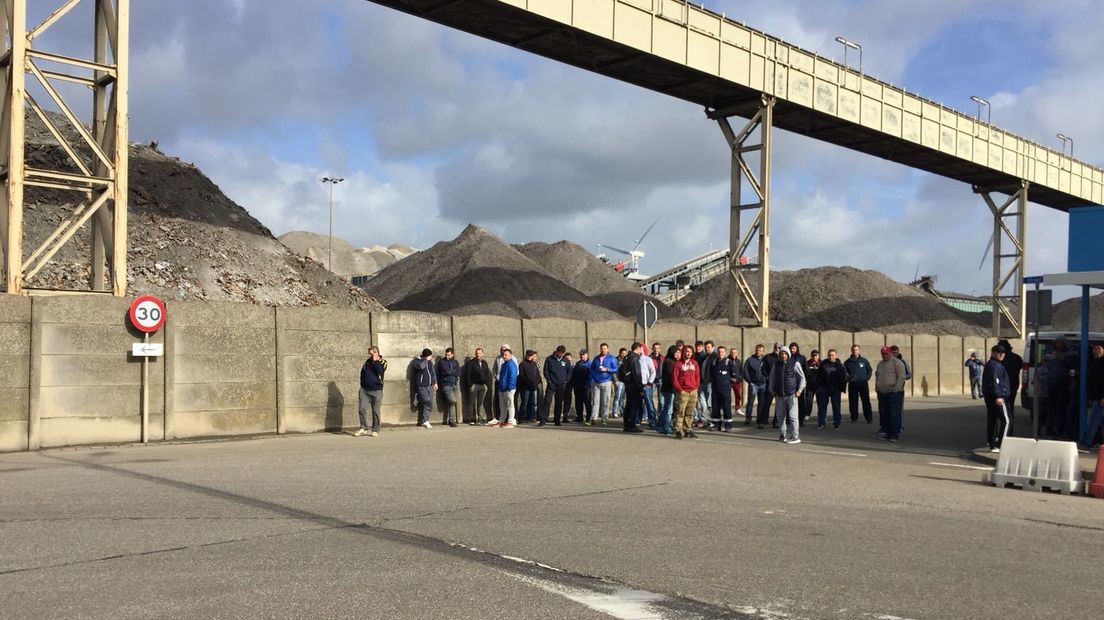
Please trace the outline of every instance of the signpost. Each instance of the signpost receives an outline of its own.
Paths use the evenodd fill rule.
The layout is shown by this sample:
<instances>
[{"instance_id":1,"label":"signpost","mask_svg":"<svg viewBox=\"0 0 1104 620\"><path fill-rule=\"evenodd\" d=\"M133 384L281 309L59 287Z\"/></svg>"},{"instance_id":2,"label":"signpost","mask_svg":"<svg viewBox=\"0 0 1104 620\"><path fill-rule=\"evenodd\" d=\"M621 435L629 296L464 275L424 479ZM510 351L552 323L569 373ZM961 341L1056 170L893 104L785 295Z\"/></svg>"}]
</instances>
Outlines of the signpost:
<instances>
[{"instance_id":1,"label":"signpost","mask_svg":"<svg viewBox=\"0 0 1104 620\"><path fill-rule=\"evenodd\" d=\"M148 370L149 358L163 356L164 352L163 343L149 343L150 334L155 332L163 326L166 318L166 308L164 302L152 295L143 295L134 300L129 309L129 318L132 325L143 333L143 342L133 344L131 351L132 356L142 358L141 407L141 443L148 443L149 391Z\"/></svg>"},{"instance_id":2,"label":"signpost","mask_svg":"<svg viewBox=\"0 0 1104 620\"><path fill-rule=\"evenodd\" d=\"M643 338L642 343L646 352L650 350L648 343L647 330L657 322L658 318L658 309L656 305L649 301L644 301L638 308L636 316L636 323L642 327L643 331Z\"/></svg>"},{"instance_id":3,"label":"signpost","mask_svg":"<svg viewBox=\"0 0 1104 620\"><path fill-rule=\"evenodd\" d=\"M1028 342L1031 349L1029 353L1029 368L1033 369L1032 376L1031 418L1033 429L1033 438L1038 440L1039 424L1042 418L1039 408L1039 367L1042 361L1037 359L1039 346L1040 292L1040 287L1043 283L1043 276L1032 276L1023 278L1025 285L1030 284L1034 285L1033 295L1028 295L1026 301L1031 302L1028 312L1031 316L1032 328L1034 335L1034 340L1030 341L1025 337L1025 342Z\"/></svg>"}]
</instances>

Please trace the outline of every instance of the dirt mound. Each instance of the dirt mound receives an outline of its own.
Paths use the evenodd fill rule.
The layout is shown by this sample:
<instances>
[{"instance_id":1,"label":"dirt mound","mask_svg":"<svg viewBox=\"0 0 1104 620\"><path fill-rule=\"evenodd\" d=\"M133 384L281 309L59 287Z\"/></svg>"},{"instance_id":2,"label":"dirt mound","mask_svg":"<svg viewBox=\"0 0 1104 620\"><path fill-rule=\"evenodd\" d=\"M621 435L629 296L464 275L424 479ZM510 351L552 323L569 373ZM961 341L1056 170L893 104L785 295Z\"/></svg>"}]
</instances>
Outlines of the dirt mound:
<instances>
[{"instance_id":1,"label":"dirt mound","mask_svg":"<svg viewBox=\"0 0 1104 620\"><path fill-rule=\"evenodd\" d=\"M345 277L376 274L380 270L417 251L409 246L393 245L389 247L375 246L368 248L359 248L340 238L333 237L333 265L331 269L335 274ZM304 231L292 231L280 236L278 240L290 249L299 254L313 259L323 265L327 265L329 258L329 235Z\"/></svg>"},{"instance_id":2,"label":"dirt mound","mask_svg":"<svg viewBox=\"0 0 1104 620\"><path fill-rule=\"evenodd\" d=\"M613 312L600 306L578 290L561 281L511 246L482 228L470 224L456 239L437 243L429 249L417 253L382 270L364 286L367 291L392 310L411 310L460 315L487 314L525 318L570 317L591 320L602 320L620 318Z\"/></svg>"},{"instance_id":3,"label":"dirt mound","mask_svg":"<svg viewBox=\"0 0 1104 620\"><path fill-rule=\"evenodd\" d=\"M639 286L614 271L610 265L602 261L579 245L568 241L560 241L555 243L533 242L513 246L520 252L558 279L589 296L598 304L624 316L635 316L640 304L646 300L654 302L663 318L678 318L678 312L652 297L642 292Z\"/></svg>"},{"instance_id":4,"label":"dirt mound","mask_svg":"<svg viewBox=\"0 0 1104 620\"><path fill-rule=\"evenodd\" d=\"M872 331L890 333L977 336L986 336L992 315L966 313L947 306L930 295L893 280L879 272L845 267L821 267L794 271L771 272L771 321L782 322L813 330ZM728 277L718 277L708 281L675 305L688 318L700 320L716 320L727 318Z\"/></svg>"},{"instance_id":5,"label":"dirt mound","mask_svg":"<svg viewBox=\"0 0 1104 620\"><path fill-rule=\"evenodd\" d=\"M1065 300L1054 305L1052 327L1056 330L1065 331L1069 330L1076 331L1080 330L1081 312L1081 299L1077 298ZM1089 325L1090 331L1104 331L1104 293L1093 295L1090 299Z\"/></svg>"},{"instance_id":6,"label":"dirt mound","mask_svg":"<svg viewBox=\"0 0 1104 620\"><path fill-rule=\"evenodd\" d=\"M291 252L243 208L233 202L196 167L160 152L154 144L130 146L130 197L128 213L128 295L152 293L170 300L203 300L238 301L269 305L294 306L323 305L374 310L383 308L359 288L352 287L312 260ZM37 288L87 290L90 277L91 226L87 223L28 285ZM35 249L74 208L80 196L73 192L27 188L24 243L27 253ZM27 157L37 167L75 171L75 166L37 118L28 116ZM69 140L76 146L82 140L72 131ZM56 125L67 126L65 118L54 116Z\"/></svg>"}]
</instances>

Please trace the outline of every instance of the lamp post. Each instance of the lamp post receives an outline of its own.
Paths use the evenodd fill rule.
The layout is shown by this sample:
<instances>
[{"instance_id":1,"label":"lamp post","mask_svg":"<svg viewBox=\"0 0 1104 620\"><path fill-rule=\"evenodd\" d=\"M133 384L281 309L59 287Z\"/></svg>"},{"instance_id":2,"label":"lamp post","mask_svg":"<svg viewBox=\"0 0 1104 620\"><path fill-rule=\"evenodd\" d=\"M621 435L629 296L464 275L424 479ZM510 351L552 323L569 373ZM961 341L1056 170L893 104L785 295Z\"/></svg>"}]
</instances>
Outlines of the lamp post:
<instances>
[{"instance_id":1,"label":"lamp post","mask_svg":"<svg viewBox=\"0 0 1104 620\"><path fill-rule=\"evenodd\" d=\"M328 256L327 269L332 272L332 241L333 237L332 233L333 217L333 195L334 185L344 181L344 178L332 177L325 177L321 181L329 185L329 235Z\"/></svg>"},{"instance_id":2,"label":"lamp post","mask_svg":"<svg viewBox=\"0 0 1104 620\"><path fill-rule=\"evenodd\" d=\"M1057 138L1062 141L1062 150L1065 154L1065 148L1068 141L1069 147L1069 155L1072 159L1073 155L1073 139L1061 133L1057 133Z\"/></svg>"},{"instance_id":3,"label":"lamp post","mask_svg":"<svg viewBox=\"0 0 1104 620\"><path fill-rule=\"evenodd\" d=\"M986 107L987 113L987 124L991 126L991 107L990 102L982 98L975 96L971 96L970 99L978 104L977 121L979 123L981 122L980 117L982 106Z\"/></svg>"},{"instance_id":4,"label":"lamp post","mask_svg":"<svg viewBox=\"0 0 1104 620\"><path fill-rule=\"evenodd\" d=\"M861 45L851 41L841 36L837 36L834 40L844 46L845 56L843 65L848 66L847 58L849 49L856 49L859 53L859 73L863 75L863 49Z\"/></svg>"}]
</instances>

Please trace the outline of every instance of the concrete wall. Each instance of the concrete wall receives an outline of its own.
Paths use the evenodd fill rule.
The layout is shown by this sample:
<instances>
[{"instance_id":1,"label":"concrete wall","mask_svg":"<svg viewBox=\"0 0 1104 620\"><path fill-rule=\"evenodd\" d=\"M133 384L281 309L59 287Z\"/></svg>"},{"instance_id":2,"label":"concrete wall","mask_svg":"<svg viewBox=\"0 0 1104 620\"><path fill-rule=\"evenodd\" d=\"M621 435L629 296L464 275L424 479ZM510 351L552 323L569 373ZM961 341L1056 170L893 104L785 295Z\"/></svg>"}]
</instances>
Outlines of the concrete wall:
<instances>
[{"instance_id":1,"label":"concrete wall","mask_svg":"<svg viewBox=\"0 0 1104 620\"><path fill-rule=\"evenodd\" d=\"M937 396L939 392L939 340L936 336L924 335L913 335L912 340L912 349L913 395L918 396Z\"/></svg>"},{"instance_id":2,"label":"concrete wall","mask_svg":"<svg viewBox=\"0 0 1104 620\"><path fill-rule=\"evenodd\" d=\"M274 308L232 303L176 303L169 305L167 326L169 363L166 436L172 438L268 433L277 431L276 313Z\"/></svg>"},{"instance_id":3,"label":"concrete wall","mask_svg":"<svg viewBox=\"0 0 1104 620\"><path fill-rule=\"evenodd\" d=\"M428 313L404 311L373 313L371 317L372 340L381 350L381 354L388 360L389 366L385 376L383 405L381 413L381 422L385 424L416 424L417 416L411 409L406 371L409 362L425 348L430 348L436 355L443 354L444 349L453 345L452 329L454 321L450 317ZM462 327L467 327L476 317L455 317ZM488 351L488 359L493 358L497 351L497 344L492 351Z\"/></svg>"},{"instance_id":4,"label":"concrete wall","mask_svg":"<svg viewBox=\"0 0 1104 620\"><path fill-rule=\"evenodd\" d=\"M938 340L939 358L939 395L958 395L964 393L964 389L968 391L968 381L964 364L965 357L963 353L963 338L951 336L940 336Z\"/></svg>"},{"instance_id":5,"label":"concrete wall","mask_svg":"<svg viewBox=\"0 0 1104 620\"><path fill-rule=\"evenodd\" d=\"M32 305L30 298L0 295L0 451L17 451L27 449L29 416L30 388L31 317Z\"/></svg>"},{"instance_id":6,"label":"concrete wall","mask_svg":"<svg viewBox=\"0 0 1104 620\"><path fill-rule=\"evenodd\" d=\"M371 345L371 323L369 313L327 308L277 308L276 313L276 338L278 401L279 411L277 428L279 433L312 432L322 429L333 430L358 426L359 372Z\"/></svg>"},{"instance_id":7,"label":"concrete wall","mask_svg":"<svg viewBox=\"0 0 1104 620\"><path fill-rule=\"evenodd\" d=\"M850 355L850 348L853 343L853 334L850 332L833 330L820 332L820 343L822 358L826 358L828 350L835 349L840 359L847 359ZM861 353L870 360L870 352L864 351Z\"/></svg>"},{"instance_id":8,"label":"concrete wall","mask_svg":"<svg viewBox=\"0 0 1104 620\"><path fill-rule=\"evenodd\" d=\"M573 360L577 361L579 350L586 347L586 338L587 326L585 321L569 319L549 318L545 319L526 319L522 321L521 332L523 333L521 347L538 351L538 362L543 366L543 359L552 354L559 345L563 345L572 355ZM469 355L469 351L464 354Z\"/></svg>"},{"instance_id":9,"label":"concrete wall","mask_svg":"<svg viewBox=\"0 0 1104 620\"><path fill-rule=\"evenodd\" d=\"M662 346L662 352L665 356L668 348L676 343L680 339L691 344L697 340L699 328L693 325L675 322L659 321L648 332L648 339L649 353L652 342L660 342ZM707 330L707 326L702 326L700 330Z\"/></svg>"},{"instance_id":10,"label":"concrete wall","mask_svg":"<svg viewBox=\"0 0 1104 620\"><path fill-rule=\"evenodd\" d=\"M620 347L628 348L636 337L636 326L634 321L627 320L621 321L592 321L587 323L588 337L588 347L592 359L598 355L600 343L608 343L611 354L615 355Z\"/></svg>"},{"instance_id":11,"label":"concrete wall","mask_svg":"<svg viewBox=\"0 0 1104 620\"><path fill-rule=\"evenodd\" d=\"M872 362L876 366L880 358L880 349L886 344L885 335L877 332L857 332L853 334L853 343L860 346L862 355Z\"/></svg>"},{"instance_id":12,"label":"concrete wall","mask_svg":"<svg viewBox=\"0 0 1104 620\"><path fill-rule=\"evenodd\" d=\"M801 352L807 359L811 351L815 349L820 351L822 359L826 357L826 351L821 349L819 332L809 330L795 329L786 329L784 341L788 345L793 342L798 343Z\"/></svg>"},{"instance_id":13,"label":"concrete wall","mask_svg":"<svg viewBox=\"0 0 1104 620\"><path fill-rule=\"evenodd\" d=\"M775 343L783 342L785 339L785 334L783 330L771 328L745 328L743 331L743 352L740 358L745 359L750 355L754 354L754 347L758 344L763 344L765 348L765 354L770 354Z\"/></svg>"},{"instance_id":14,"label":"concrete wall","mask_svg":"<svg viewBox=\"0 0 1104 620\"><path fill-rule=\"evenodd\" d=\"M715 346L723 346L730 350L735 347L738 352L742 349L743 330L741 328L722 325L703 325L698 328L698 340L712 340ZM740 359L744 359L742 353Z\"/></svg>"}]
</instances>

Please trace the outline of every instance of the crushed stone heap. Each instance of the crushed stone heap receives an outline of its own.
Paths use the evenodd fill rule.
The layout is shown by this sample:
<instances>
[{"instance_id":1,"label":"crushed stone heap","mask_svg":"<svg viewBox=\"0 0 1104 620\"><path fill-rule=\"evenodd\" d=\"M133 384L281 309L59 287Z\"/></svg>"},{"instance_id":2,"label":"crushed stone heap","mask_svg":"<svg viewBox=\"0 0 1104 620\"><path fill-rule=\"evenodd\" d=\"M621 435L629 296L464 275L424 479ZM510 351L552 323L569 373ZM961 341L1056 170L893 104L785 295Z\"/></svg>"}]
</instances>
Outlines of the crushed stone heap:
<instances>
[{"instance_id":1,"label":"crushed stone heap","mask_svg":"<svg viewBox=\"0 0 1104 620\"><path fill-rule=\"evenodd\" d=\"M638 308L644 300L652 301L658 307L661 318L679 318L679 313L642 291L639 286L618 273L609 265L579 245L568 241L560 241L555 243L533 242L513 246L521 253L542 267L555 277L592 298L594 302L623 316L635 317Z\"/></svg>"},{"instance_id":2,"label":"crushed stone heap","mask_svg":"<svg viewBox=\"0 0 1104 620\"><path fill-rule=\"evenodd\" d=\"M130 194L128 213L128 295L154 294L172 301L231 301L280 306L312 306L321 305L379 311L383 307L363 291L344 282L315 261L290 251L242 207L234 203L197 167L164 154L153 145L132 145L129 152ZM29 284L36 288L87 290L90 277L91 226L87 223ZM73 208L80 195L73 192L27 188L24 243L28 251L38 245ZM34 115L28 117L27 158L40 168L76 170L63 150ZM70 130L69 141L78 146L82 140ZM56 125L68 128L65 118L54 115Z\"/></svg>"},{"instance_id":3,"label":"crushed stone heap","mask_svg":"<svg viewBox=\"0 0 1104 620\"><path fill-rule=\"evenodd\" d=\"M485 314L524 318L568 317L589 320L608 320L620 318L616 313L599 305L583 293L558 279L536 263L491 233L477 226L469 225L455 240L440 242L384 269L366 283L365 289L392 310L408 310L461 315Z\"/></svg>"},{"instance_id":4,"label":"crushed stone heap","mask_svg":"<svg viewBox=\"0 0 1104 620\"><path fill-rule=\"evenodd\" d=\"M956 310L925 293L891 279L880 272L846 267L819 267L792 271L771 272L771 322L784 323L811 330L871 331L889 333L972 336L986 336L991 328L991 313L975 314ZM689 318L706 321L726 319L729 277L712 278L677 303L675 307Z\"/></svg>"},{"instance_id":5,"label":"crushed stone heap","mask_svg":"<svg viewBox=\"0 0 1104 620\"><path fill-rule=\"evenodd\" d=\"M331 270L337 275L345 277L374 275L384 268L418 251L408 246L396 244L389 246L356 247L347 241L335 236L333 240L333 263ZM292 231L278 237L279 241L298 254L308 257L325 266L329 259L329 235L303 231Z\"/></svg>"}]
</instances>

